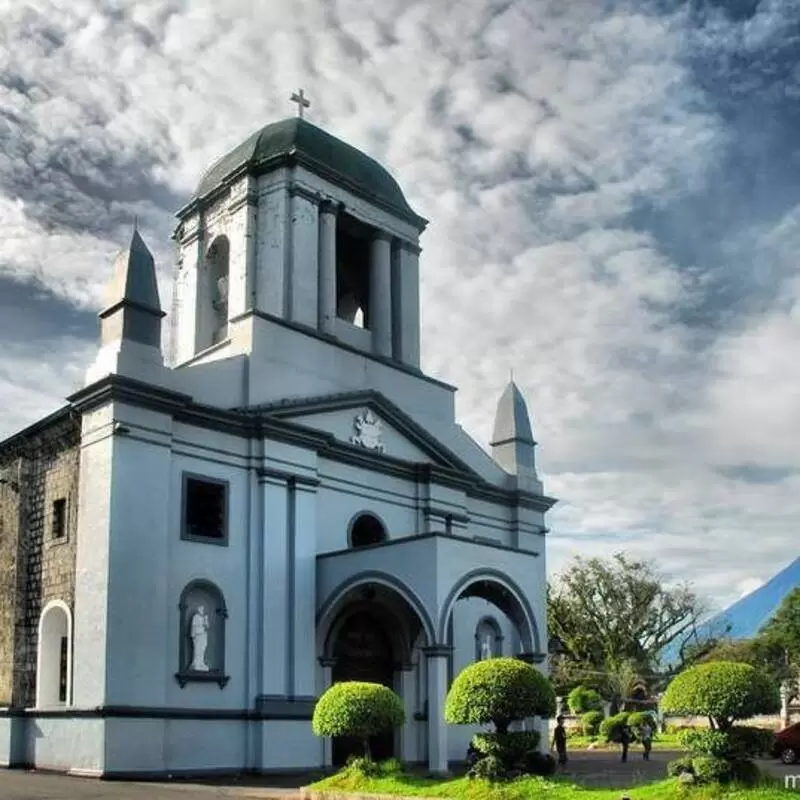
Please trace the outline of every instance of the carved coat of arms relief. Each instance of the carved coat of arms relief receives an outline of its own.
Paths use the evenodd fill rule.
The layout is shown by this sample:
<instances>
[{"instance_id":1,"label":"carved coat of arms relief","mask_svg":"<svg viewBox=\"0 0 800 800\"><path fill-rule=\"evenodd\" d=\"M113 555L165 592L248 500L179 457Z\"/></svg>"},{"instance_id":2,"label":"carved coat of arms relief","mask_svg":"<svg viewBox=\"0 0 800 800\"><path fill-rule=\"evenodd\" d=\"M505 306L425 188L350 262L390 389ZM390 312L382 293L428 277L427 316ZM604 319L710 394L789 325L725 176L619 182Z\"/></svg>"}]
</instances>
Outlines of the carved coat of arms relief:
<instances>
[{"instance_id":1,"label":"carved coat of arms relief","mask_svg":"<svg viewBox=\"0 0 800 800\"><path fill-rule=\"evenodd\" d=\"M382 453L385 452L385 446L382 440L382 423L369 408L354 418L354 427L355 433L350 440L353 444Z\"/></svg>"}]
</instances>

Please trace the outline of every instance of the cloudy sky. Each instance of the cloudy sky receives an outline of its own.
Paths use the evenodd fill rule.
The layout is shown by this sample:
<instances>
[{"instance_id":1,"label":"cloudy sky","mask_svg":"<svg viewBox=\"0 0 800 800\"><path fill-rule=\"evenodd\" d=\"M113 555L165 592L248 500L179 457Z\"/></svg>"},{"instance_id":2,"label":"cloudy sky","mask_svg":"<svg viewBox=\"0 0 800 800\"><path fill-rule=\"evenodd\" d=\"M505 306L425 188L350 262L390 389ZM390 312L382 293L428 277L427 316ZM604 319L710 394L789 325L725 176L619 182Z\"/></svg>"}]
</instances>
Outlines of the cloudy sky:
<instances>
[{"instance_id":1,"label":"cloudy sky","mask_svg":"<svg viewBox=\"0 0 800 800\"><path fill-rule=\"evenodd\" d=\"M668 575L689 579L718 606L752 588L800 554L800 160L800 12L796 0L364 0L69 0L0 1L0 438L54 409L78 385L95 346L96 317L110 260L127 238L135 214L161 268L162 296L168 304L173 214L189 197L202 170L255 129L294 112L287 95L302 85L313 100L310 119L384 162L401 182L415 210L432 220L423 240L422 281L424 366L430 374L459 385L458 416L482 444L489 438L495 403L512 368L529 401L547 491L562 500L551 516L550 561L555 570L573 553L606 553L619 548L654 558Z\"/></svg>"}]
</instances>

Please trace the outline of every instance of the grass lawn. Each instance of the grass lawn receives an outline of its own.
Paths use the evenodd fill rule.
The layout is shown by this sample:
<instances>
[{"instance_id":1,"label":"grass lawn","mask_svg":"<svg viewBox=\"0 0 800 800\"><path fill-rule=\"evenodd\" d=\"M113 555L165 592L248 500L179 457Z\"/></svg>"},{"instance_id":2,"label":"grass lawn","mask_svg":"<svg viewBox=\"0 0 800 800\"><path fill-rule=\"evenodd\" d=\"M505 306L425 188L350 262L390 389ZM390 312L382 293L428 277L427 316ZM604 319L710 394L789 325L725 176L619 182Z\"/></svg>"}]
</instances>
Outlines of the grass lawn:
<instances>
[{"instance_id":1,"label":"grass lawn","mask_svg":"<svg viewBox=\"0 0 800 800\"><path fill-rule=\"evenodd\" d=\"M587 789L563 779L522 778L505 784L491 784L486 781L463 778L441 779L397 773L368 778L350 768L307 787L313 791L328 792L332 794L355 793L409 797L450 798L461 800L530 800L541 796L550 800L619 800L623 794L634 800L714 800L719 797L728 800L787 800L798 797L798 793L767 783L758 788L684 787L672 780L661 781L627 790L613 789Z\"/></svg>"}]
</instances>

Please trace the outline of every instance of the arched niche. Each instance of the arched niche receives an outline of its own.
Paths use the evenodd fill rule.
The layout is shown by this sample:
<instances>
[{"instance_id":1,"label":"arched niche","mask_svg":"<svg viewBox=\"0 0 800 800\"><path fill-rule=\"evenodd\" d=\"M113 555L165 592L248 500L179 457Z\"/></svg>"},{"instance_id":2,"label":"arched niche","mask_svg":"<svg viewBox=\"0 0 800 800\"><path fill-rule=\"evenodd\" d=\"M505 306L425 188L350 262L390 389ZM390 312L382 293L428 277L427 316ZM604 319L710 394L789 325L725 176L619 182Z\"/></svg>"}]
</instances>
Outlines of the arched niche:
<instances>
[{"instance_id":1,"label":"arched niche","mask_svg":"<svg viewBox=\"0 0 800 800\"><path fill-rule=\"evenodd\" d=\"M198 294L198 330L199 350L225 340L228 335L230 268L230 245L227 236L219 235L214 238L206 251L201 285L202 289Z\"/></svg>"},{"instance_id":2,"label":"arched niche","mask_svg":"<svg viewBox=\"0 0 800 800\"><path fill-rule=\"evenodd\" d=\"M499 657L503 655L503 638L502 629L498 621L493 616L484 616L477 623L475 627L475 661Z\"/></svg>"},{"instance_id":3,"label":"arched niche","mask_svg":"<svg viewBox=\"0 0 800 800\"><path fill-rule=\"evenodd\" d=\"M361 512L354 516L348 527L348 546L354 549L380 544L388 539L385 526L378 516L370 512Z\"/></svg>"},{"instance_id":4,"label":"arched niche","mask_svg":"<svg viewBox=\"0 0 800 800\"><path fill-rule=\"evenodd\" d=\"M182 591L179 604L179 668L175 676L182 688L189 682L216 682L223 689L230 677L225 674L225 631L228 614L223 594L219 588L210 581L199 579L189 583Z\"/></svg>"},{"instance_id":5,"label":"arched niche","mask_svg":"<svg viewBox=\"0 0 800 800\"><path fill-rule=\"evenodd\" d=\"M62 707L71 704L72 686L72 614L66 603L60 600L53 600L46 605L40 616L38 628L36 687L36 707L41 708Z\"/></svg>"}]
</instances>

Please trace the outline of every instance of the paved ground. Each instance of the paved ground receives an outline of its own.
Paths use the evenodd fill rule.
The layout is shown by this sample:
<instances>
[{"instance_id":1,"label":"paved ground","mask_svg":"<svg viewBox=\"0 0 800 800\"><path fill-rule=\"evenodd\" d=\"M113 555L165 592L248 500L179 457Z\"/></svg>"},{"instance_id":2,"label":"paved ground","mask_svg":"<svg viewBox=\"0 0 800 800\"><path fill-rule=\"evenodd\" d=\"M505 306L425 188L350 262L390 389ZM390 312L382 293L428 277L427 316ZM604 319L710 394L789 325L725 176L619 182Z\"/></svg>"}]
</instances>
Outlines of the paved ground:
<instances>
[{"instance_id":1,"label":"paved ground","mask_svg":"<svg viewBox=\"0 0 800 800\"><path fill-rule=\"evenodd\" d=\"M211 800L217 798L244 800L248 798L256 799L293 800L298 787L307 783L309 776L274 778L245 778L239 781L144 783L109 781L77 778L59 775L0 769L0 799L5 800ZM662 778L666 772L666 765L677 754L662 751L653 753L649 762L643 762L640 753L634 753L627 764L620 763L618 755L606 752L591 752L581 751L571 755L566 774L582 785L618 788L628 787ZM761 765L764 770L779 777L785 775L800 775L800 764L786 767L775 761L764 761Z\"/></svg>"}]
</instances>

